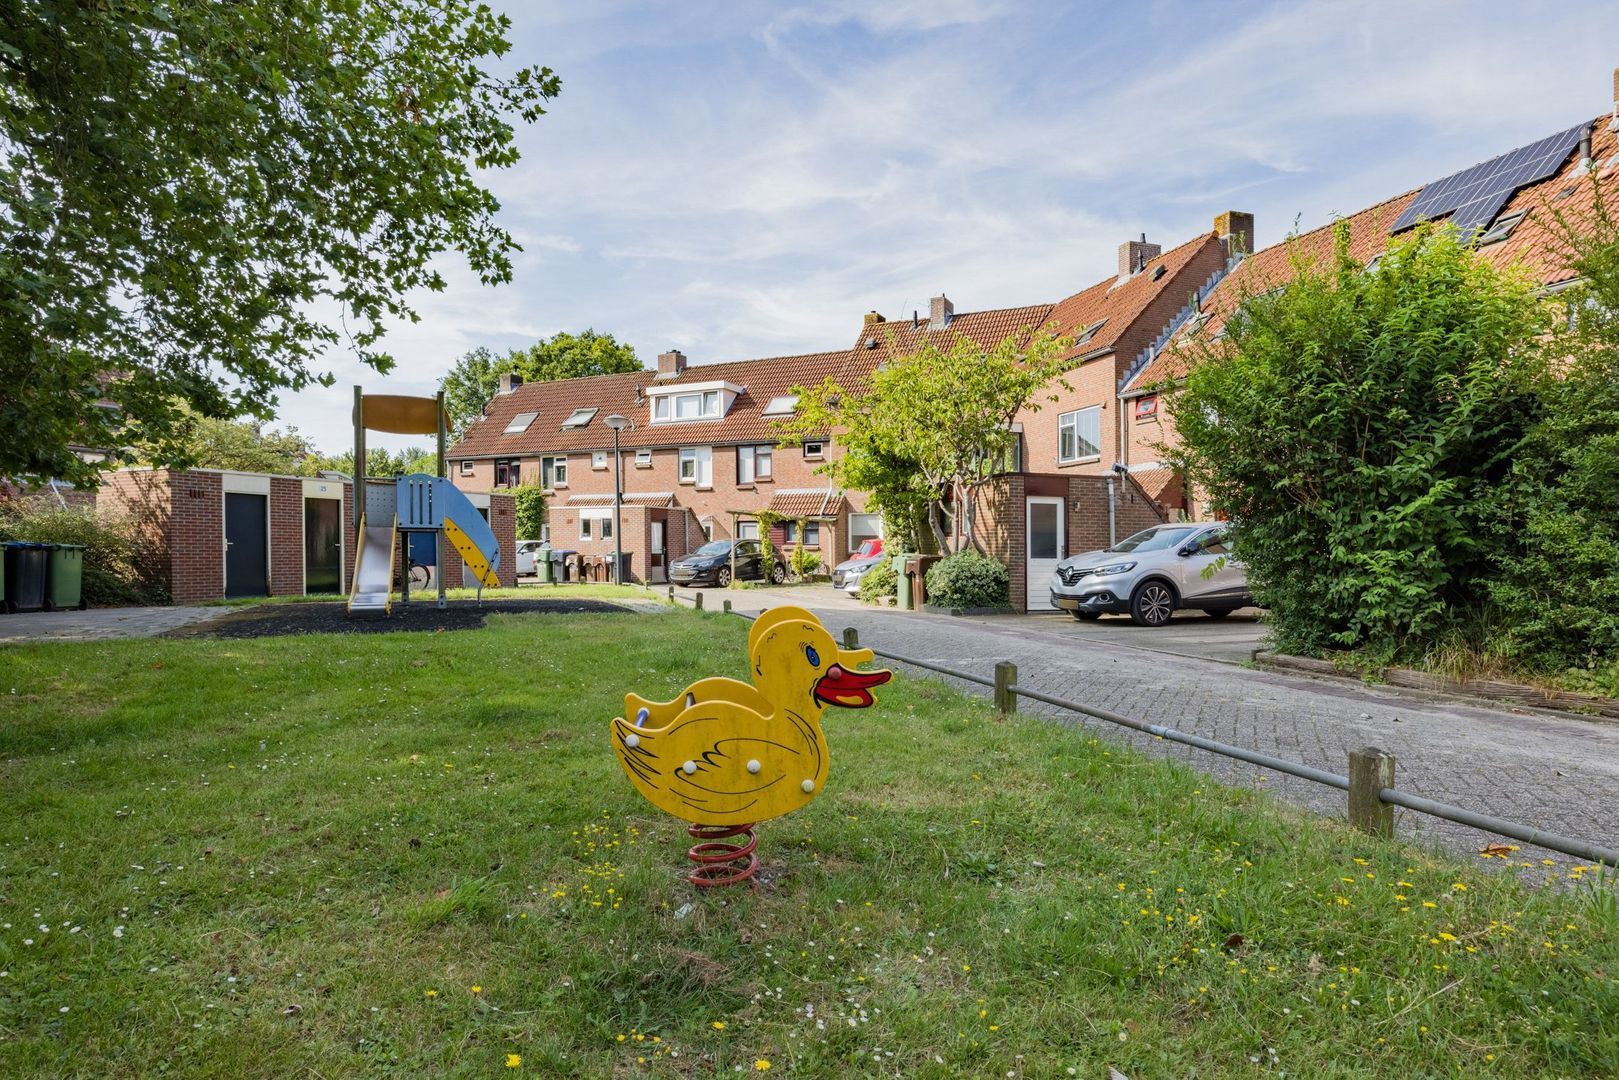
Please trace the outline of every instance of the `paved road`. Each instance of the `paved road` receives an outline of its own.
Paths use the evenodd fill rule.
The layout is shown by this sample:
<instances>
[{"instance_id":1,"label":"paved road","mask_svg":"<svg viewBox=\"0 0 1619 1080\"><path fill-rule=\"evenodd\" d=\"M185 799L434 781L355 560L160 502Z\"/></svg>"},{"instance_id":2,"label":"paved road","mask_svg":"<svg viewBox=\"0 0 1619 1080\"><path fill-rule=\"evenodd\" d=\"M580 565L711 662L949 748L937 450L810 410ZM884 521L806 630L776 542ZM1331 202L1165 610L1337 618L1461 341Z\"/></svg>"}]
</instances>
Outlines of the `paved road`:
<instances>
[{"instance_id":1,"label":"paved road","mask_svg":"<svg viewBox=\"0 0 1619 1080\"><path fill-rule=\"evenodd\" d=\"M1245 658L1257 642L1258 626L1250 622L1194 620L1164 636L1111 620L1081 626L1061 615L963 619L886 611L854 605L827 590L785 589L728 593L737 610L753 611L785 601L810 607L836 632L853 625L864 643L988 677L999 659L1017 663L1020 683L1071 700L1340 773L1351 749L1376 745L1397 755L1399 788L1614 848L1619 845L1619 724L1409 696L1390 689L1248 669L1228 661L1222 652ZM1097 729L1153 753L1178 758L1228 783L1264 788L1291 802L1334 816L1345 814L1342 792L1027 702L1031 708ZM1468 853L1500 839L1422 815L1400 812L1400 830ZM1538 881L1551 871L1539 862L1553 854L1525 846L1518 856L1521 873ZM986 693L975 684L960 682L971 693ZM709 589L708 607L720 598Z\"/></svg>"},{"instance_id":2,"label":"paved road","mask_svg":"<svg viewBox=\"0 0 1619 1080\"><path fill-rule=\"evenodd\" d=\"M39 641L80 641L153 636L175 629L218 617L233 609L219 606L162 606L158 607L130 607L0 615L0 643Z\"/></svg>"}]
</instances>

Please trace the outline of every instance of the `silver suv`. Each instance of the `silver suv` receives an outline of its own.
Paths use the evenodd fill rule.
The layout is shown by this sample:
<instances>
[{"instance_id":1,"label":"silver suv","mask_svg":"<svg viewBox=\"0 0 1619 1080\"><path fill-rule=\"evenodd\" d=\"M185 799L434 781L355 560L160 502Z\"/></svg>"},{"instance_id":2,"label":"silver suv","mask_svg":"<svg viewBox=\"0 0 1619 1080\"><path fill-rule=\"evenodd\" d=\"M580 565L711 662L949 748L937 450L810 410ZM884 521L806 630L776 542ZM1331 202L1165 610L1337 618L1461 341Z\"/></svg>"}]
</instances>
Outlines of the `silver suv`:
<instances>
[{"instance_id":1,"label":"silver suv","mask_svg":"<svg viewBox=\"0 0 1619 1080\"><path fill-rule=\"evenodd\" d=\"M1225 523L1178 523L1151 527L1105 549L1068 557L1059 562L1051 583L1052 603L1082 620L1096 619L1103 613L1128 613L1139 626L1159 627L1167 624L1176 608L1197 608L1214 617L1223 617L1252 602L1242 565L1230 559Z\"/></svg>"}]
</instances>

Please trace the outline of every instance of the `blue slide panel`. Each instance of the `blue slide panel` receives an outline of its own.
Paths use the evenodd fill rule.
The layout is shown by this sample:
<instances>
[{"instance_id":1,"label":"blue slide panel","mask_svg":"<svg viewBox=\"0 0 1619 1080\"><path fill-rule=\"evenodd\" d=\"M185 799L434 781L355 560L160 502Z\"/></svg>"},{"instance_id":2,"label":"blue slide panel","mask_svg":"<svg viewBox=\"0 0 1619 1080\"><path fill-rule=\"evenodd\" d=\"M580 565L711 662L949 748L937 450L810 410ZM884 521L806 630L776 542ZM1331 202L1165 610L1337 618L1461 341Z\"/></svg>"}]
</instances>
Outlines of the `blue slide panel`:
<instances>
[{"instance_id":1,"label":"blue slide panel","mask_svg":"<svg viewBox=\"0 0 1619 1080\"><path fill-rule=\"evenodd\" d=\"M483 516L464 494L447 479L437 479L434 484L433 499L438 516L453 522L484 554L492 570L498 570L500 565L500 548L491 528Z\"/></svg>"}]
</instances>

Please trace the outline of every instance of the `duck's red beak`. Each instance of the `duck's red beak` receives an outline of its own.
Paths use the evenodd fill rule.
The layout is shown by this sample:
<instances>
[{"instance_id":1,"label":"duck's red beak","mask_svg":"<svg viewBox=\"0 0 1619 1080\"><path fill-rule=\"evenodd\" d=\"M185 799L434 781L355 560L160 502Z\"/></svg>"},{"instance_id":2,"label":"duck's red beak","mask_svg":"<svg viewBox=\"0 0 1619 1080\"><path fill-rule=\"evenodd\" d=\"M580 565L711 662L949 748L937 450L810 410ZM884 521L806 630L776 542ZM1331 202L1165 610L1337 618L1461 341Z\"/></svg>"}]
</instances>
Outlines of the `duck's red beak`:
<instances>
[{"instance_id":1,"label":"duck's red beak","mask_svg":"<svg viewBox=\"0 0 1619 1080\"><path fill-rule=\"evenodd\" d=\"M814 686L813 694L816 699L828 705L850 708L863 708L872 704L874 700L869 690L890 680L892 672L885 670L866 672L852 672L835 662Z\"/></svg>"}]
</instances>

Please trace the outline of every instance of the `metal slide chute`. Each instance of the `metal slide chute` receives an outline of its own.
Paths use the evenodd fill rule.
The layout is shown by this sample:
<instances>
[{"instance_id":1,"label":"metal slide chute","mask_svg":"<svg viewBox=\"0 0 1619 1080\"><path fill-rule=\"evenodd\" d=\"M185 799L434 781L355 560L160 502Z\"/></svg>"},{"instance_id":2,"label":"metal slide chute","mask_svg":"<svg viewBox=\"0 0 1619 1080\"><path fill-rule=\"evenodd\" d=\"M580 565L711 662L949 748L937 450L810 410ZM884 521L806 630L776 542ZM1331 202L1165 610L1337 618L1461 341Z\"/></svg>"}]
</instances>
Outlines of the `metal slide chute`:
<instances>
[{"instance_id":1,"label":"metal slide chute","mask_svg":"<svg viewBox=\"0 0 1619 1080\"><path fill-rule=\"evenodd\" d=\"M348 604L349 612L378 612L385 614L391 613L393 559L397 537L397 517L391 518L386 526L368 526L363 513L360 520L356 558Z\"/></svg>"},{"instance_id":2,"label":"metal slide chute","mask_svg":"<svg viewBox=\"0 0 1619 1080\"><path fill-rule=\"evenodd\" d=\"M444 533L475 577L486 587L499 587L500 547L489 524L465 495L448 480L438 478L435 482L435 500L442 516Z\"/></svg>"}]
</instances>

